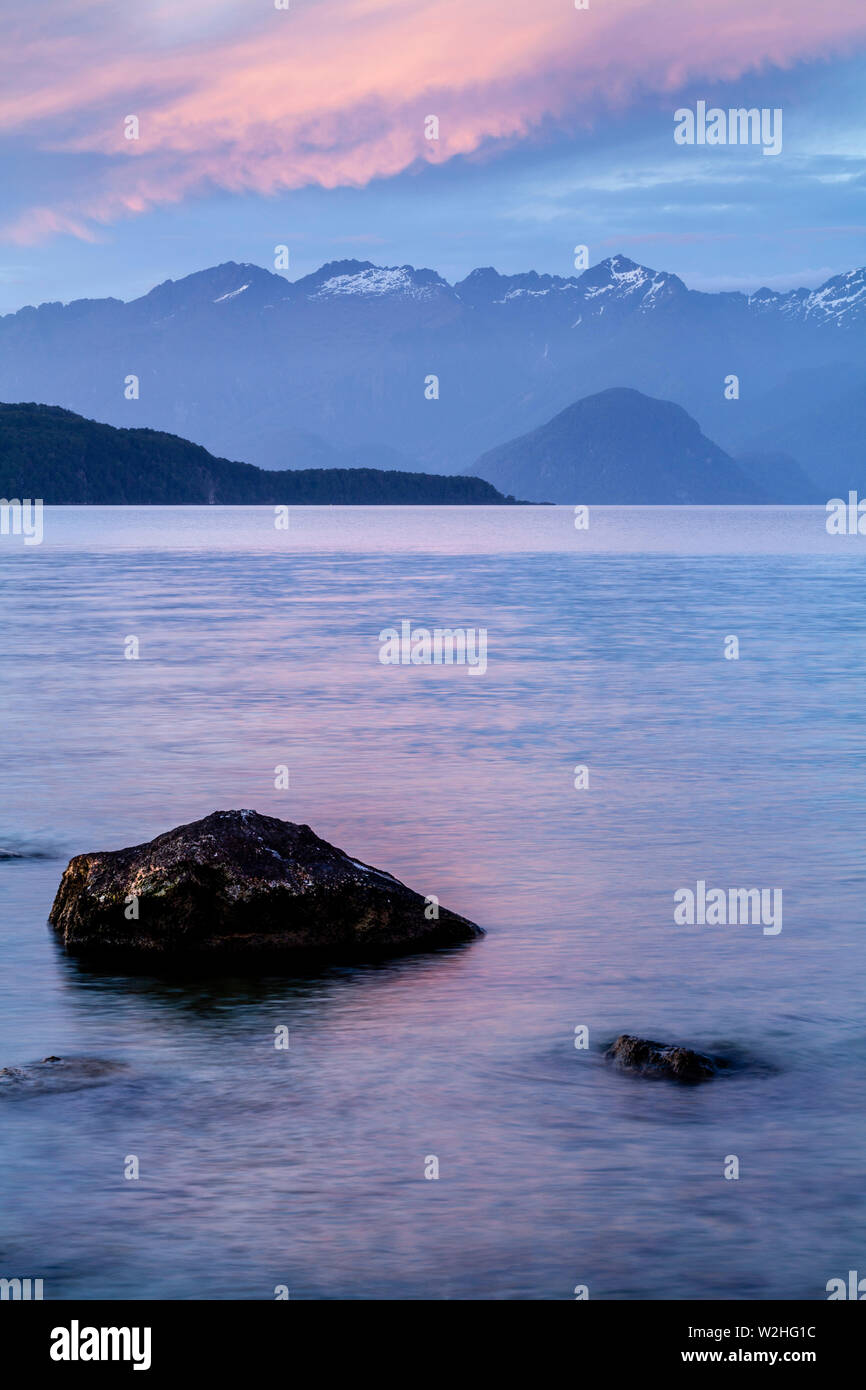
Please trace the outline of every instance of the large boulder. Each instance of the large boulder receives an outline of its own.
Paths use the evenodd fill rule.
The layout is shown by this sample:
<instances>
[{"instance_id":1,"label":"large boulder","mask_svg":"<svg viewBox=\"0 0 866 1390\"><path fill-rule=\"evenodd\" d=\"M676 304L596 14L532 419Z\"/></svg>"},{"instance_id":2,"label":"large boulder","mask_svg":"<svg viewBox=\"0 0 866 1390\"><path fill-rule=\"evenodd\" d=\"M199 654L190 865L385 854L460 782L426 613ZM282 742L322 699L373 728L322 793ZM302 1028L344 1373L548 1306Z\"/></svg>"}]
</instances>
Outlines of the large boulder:
<instances>
[{"instance_id":1,"label":"large boulder","mask_svg":"<svg viewBox=\"0 0 866 1390\"><path fill-rule=\"evenodd\" d=\"M67 865L49 919L69 952L96 957L139 957L167 964L195 958L212 961L274 958L285 964L306 959L350 960L456 945L484 934L476 925L409 889L392 875L355 860L317 836L310 828L247 810L220 811L128 849L78 855Z\"/></svg>"},{"instance_id":2,"label":"large boulder","mask_svg":"<svg viewBox=\"0 0 866 1390\"><path fill-rule=\"evenodd\" d=\"M661 1043L622 1033L613 1043L605 1055L621 1068L649 1077L662 1077L690 1083L707 1080L715 1076L720 1068L726 1065L724 1061L678 1045Z\"/></svg>"}]
</instances>

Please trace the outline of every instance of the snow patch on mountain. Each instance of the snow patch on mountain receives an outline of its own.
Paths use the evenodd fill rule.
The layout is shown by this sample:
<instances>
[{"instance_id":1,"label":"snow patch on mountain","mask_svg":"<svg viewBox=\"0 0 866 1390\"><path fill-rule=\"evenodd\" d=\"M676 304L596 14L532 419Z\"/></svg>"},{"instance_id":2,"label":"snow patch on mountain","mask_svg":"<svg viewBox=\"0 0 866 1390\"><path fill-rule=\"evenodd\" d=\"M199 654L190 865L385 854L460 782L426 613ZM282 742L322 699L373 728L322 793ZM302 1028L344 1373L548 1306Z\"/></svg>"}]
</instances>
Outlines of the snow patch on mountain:
<instances>
[{"instance_id":1,"label":"snow patch on mountain","mask_svg":"<svg viewBox=\"0 0 866 1390\"><path fill-rule=\"evenodd\" d=\"M226 300L232 299L241 294L250 288L249 282L238 288L220 296L213 301L215 303L220 303Z\"/></svg>"},{"instance_id":2,"label":"snow patch on mountain","mask_svg":"<svg viewBox=\"0 0 866 1390\"><path fill-rule=\"evenodd\" d=\"M492 301L497 304L503 304L521 298L533 299L546 297L568 291L575 293L575 282L559 281L541 289L535 289L522 286L509 290L503 297Z\"/></svg>"},{"instance_id":3,"label":"snow patch on mountain","mask_svg":"<svg viewBox=\"0 0 866 1390\"><path fill-rule=\"evenodd\" d=\"M437 276L421 278L422 273L416 272L411 266L393 267L371 267L359 271L335 275L322 282L308 298L317 299L345 296L378 297L391 296L403 296L416 299L428 299L434 297L447 284Z\"/></svg>"}]
</instances>

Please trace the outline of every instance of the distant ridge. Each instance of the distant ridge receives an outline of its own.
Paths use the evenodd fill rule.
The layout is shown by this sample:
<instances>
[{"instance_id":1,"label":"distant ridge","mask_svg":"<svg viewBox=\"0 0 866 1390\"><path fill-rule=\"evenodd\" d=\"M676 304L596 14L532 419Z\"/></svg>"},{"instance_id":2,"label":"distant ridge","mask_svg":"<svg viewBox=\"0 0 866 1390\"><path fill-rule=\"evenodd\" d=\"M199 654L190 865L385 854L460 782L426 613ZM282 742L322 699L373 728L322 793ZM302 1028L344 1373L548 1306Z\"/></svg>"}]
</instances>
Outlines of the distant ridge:
<instances>
[{"instance_id":1,"label":"distant ridge","mask_svg":"<svg viewBox=\"0 0 866 1390\"><path fill-rule=\"evenodd\" d=\"M319 504L416 505L505 504L507 500L492 485L477 478L425 474L367 468L346 468L273 471L215 457L202 447L173 435L147 429L121 429L86 419L60 407L25 403L0 405L0 494L7 498L41 498L46 505Z\"/></svg>"},{"instance_id":2,"label":"distant ridge","mask_svg":"<svg viewBox=\"0 0 866 1390\"><path fill-rule=\"evenodd\" d=\"M43 303L0 316L1 323L38 312L113 306L144 311L145 315L170 305L176 308L225 303L243 297L244 306L308 300L412 297L423 300L439 294L481 308L526 298L556 301L567 295L569 308L582 304L598 313L616 300L648 311L667 299L690 298L746 308L755 318L777 313L783 319L828 323L836 327L853 326L866 320L866 267L858 267L832 277L814 289L772 290L765 287L748 294L740 291L712 292L690 290L676 274L648 268L619 253L600 261L576 275L563 276L532 271L504 275L491 267L478 267L453 285L433 269L403 266L381 266L352 258L328 263L295 281L253 263L228 261L193 272L176 280L168 279L130 302L112 298Z\"/></svg>"}]
</instances>

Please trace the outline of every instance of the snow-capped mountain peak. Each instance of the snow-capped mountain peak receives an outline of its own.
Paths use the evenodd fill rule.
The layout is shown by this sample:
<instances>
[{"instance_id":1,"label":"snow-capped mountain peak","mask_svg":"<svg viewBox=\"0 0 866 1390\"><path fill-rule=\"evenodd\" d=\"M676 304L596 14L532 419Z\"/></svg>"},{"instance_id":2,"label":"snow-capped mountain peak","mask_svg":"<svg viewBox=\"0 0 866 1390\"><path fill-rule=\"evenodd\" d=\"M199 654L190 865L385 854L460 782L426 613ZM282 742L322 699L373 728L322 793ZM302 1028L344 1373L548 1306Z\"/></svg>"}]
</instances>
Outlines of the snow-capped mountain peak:
<instances>
[{"instance_id":1,"label":"snow-capped mountain peak","mask_svg":"<svg viewBox=\"0 0 866 1390\"><path fill-rule=\"evenodd\" d=\"M578 282L583 295L592 308L598 309L610 302L630 302L639 306L642 313L674 294L686 292L686 287L677 276L664 272L659 272L634 262L622 255L616 255L600 262L583 273Z\"/></svg>"},{"instance_id":2,"label":"snow-capped mountain peak","mask_svg":"<svg viewBox=\"0 0 866 1390\"><path fill-rule=\"evenodd\" d=\"M226 262L186 276L176 281L166 280L137 300L132 301L132 306L149 317L156 315L157 319L234 300L241 296L259 306L266 300L279 300L287 297L292 287L283 277L251 263Z\"/></svg>"},{"instance_id":3,"label":"snow-capped mountain peak","mask_svg":"<svg viewBox=\"0 0 866 1390\"><path fill-rule=\"evenodd\" d=\"M786 292L774 291L764 286L747 297L749 310L763 315L774 313L789 319L816 326L832 326L846 328L858 323L866 311L866 267L860 267L833 277L812 290L800 288Z\"/></svg>"}]
</instances>

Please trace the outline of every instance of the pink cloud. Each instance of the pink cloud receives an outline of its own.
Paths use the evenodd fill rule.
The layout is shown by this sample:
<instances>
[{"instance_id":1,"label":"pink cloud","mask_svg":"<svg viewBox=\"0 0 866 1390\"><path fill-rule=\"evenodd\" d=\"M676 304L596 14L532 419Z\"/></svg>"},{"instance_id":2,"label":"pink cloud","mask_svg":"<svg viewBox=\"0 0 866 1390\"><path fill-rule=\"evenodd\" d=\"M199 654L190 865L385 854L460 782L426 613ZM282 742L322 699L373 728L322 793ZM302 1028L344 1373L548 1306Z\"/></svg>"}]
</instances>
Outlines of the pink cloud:
<instances>
[{"instance_id":1,"label":"pink cloud","mask_svg":"<svg viewBox=\"0 0 866 1390\"><path fill-rule=\"evenodd\" d=\"M162 0L120 6L112 0L59 0L50 12L22 10L12 42L0 53L0 131L30 149L67 152L74 176L76 154L101 156L98 175L77 197L27 209L2 233L12 241L30 242L60 233L92 238L101 226L214 188L269 194L310 184L358 186L402 172L418 161L438 162L531 137L547 121L585 129L610 108L624 109L637 98L673 96L686 82L727 80L843 51L866 41L866 11L861 0L762 0L727 0L723 8L692 0L592 0L589 11L577 11L565 0L385 0L293 0L290 11L236 4L234 0L184 0L180 17ZM122 121L130 113L140 117L140 140L125 140ZM425 140L424 117L439 116L439 141ZM760 104L761 82L755 78L753 102Z\"/></svg>"}]
</instances>

